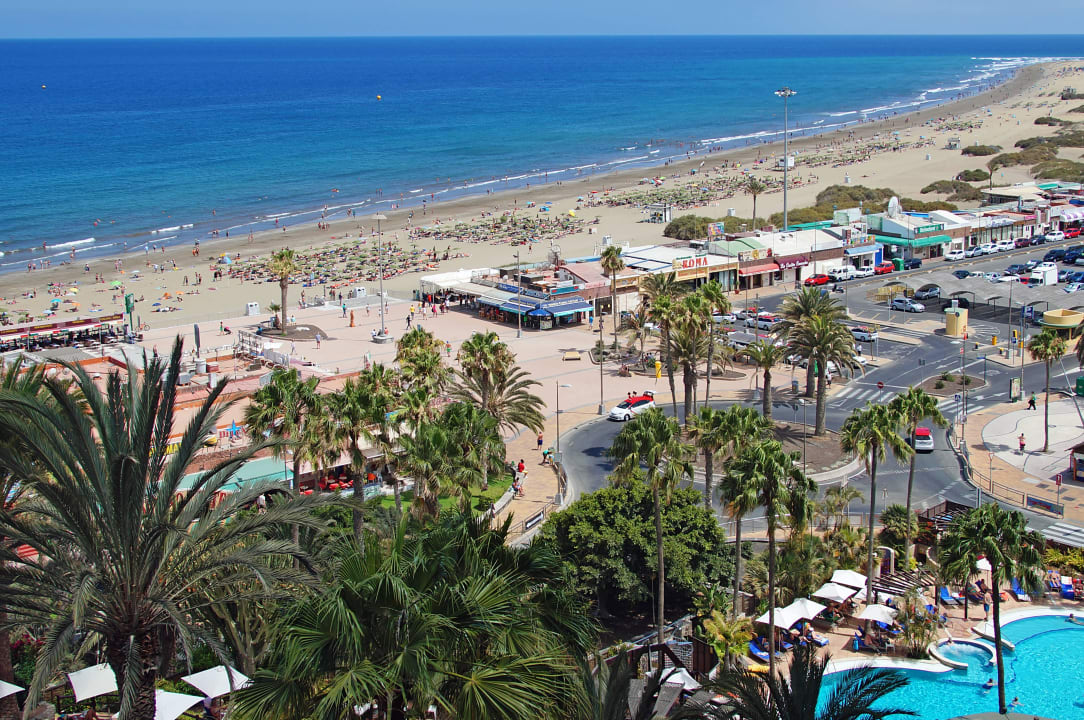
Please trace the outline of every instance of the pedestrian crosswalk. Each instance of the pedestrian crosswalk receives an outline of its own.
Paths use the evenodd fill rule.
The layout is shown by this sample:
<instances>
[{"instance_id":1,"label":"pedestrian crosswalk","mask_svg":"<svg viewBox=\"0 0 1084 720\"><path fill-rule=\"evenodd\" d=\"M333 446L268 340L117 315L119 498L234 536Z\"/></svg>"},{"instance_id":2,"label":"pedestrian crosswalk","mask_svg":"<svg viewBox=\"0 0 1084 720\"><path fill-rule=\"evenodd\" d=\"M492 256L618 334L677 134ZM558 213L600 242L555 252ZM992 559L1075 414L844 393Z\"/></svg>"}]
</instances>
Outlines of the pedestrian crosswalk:
<instances>
[{"instance_id":1,"label":"pedestrian crosswalk","mask_svg":"<svg viewBox=\"0 0 1084 720\"><path fill-rule=\"evenodd\" d=\"M1068 545L1079 548L1084 547L1084 528L1079 527L1068 523L1061 522L1057 522L1045 528L1038 528L1028 527L1029 530L1036 530L1049 539Z\"/></svg>"},{"instance_id":2,"label":"pedestrian crosswalk","mask_svg":"<svg viewBox=\"0 0 1084 720\"><path fill-rule=\"evenodd\" d=\"M832 398L829 405L839 406L870 403L877 405L889 402L898 394L899 389L881 389L874 386L855 384L844 388ZM940 400L938 405L941 410L951 409L956 405L956 401L952 395Z\"/></svg>"}]
</instances>

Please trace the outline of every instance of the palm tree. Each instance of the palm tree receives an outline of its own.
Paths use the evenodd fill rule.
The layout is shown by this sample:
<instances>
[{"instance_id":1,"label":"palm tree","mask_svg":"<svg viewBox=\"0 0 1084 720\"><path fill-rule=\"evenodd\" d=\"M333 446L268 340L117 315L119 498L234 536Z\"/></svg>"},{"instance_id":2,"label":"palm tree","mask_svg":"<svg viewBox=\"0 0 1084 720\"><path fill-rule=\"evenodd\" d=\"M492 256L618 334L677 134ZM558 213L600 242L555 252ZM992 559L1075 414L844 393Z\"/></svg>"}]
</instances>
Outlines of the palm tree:
<instances>
[{"instance_id":1,"label":"palm tree","mask_svg":"<svg viewBox=\"0 0 1084 720\"><path fill-rule=\"evenodd\" d=\"M608 245L603 250L600 261L603 272L610 278L611 292L611 311L613 315L613 332L614 336L613 349L616 350L618 346L617 334L619 313L616 304L616 283L617 275L625 266L621 257L622 247L614 245Z\"/></svg>"},{"instance_id":2,"label":"palm tree","mask_svg":"<svg viewBox=\"0 0 1084 720\"><path fill-rule=\"evenodd\" d=\"M1045 329L1030 339L1028 346L1028 350L1033 360L1038 360L1043 362L1045 366L1044 433L1044 443L1042 452L1049 452L1049 414L1050 380L1051 366L1053 362L1061 358L1067 351L1067 341L1055 332L1049 329Z\"/></svg>"},{"instance_id":3,"label":"palm tree","mask_svg":"<svg viewBox=\"0 0 1084 720\"><path fill-rule=\"evenodd\" d=\"M892 402L901 417L910 441L910 445L914 449L916 432L920 424L927 419L939 427L946 427L948 422L938 407L938 401L923 390L910 386L907 391L896 396ZM912 507L912 493L916 462L916 454L912 453L910 461L905 506L909 513ZM909 569L913 553L911 528L908 524L905 540L906 568Z\"/></svg>"},{"instance_id":4,"label":"palm tree","mask_svg":"<svg viewBox=\"0 0 1084 720\"><path fill-rule=\"evenodd\" d=\"M665 575L662 517L662 504L668 502L674 488L684 480L692 480L693 472L689 457L694 450L681 441L681 430L676 419L668 418L656 407L632 418L616 436L607 454L618 462L610 479L616 484L645 481L652 491L656 537L657 618L657 633L660 650L659 667L663 667L661 647L664 643L665 609L664 597Z\"/></svg>"},{"instance_id":5,"label":"palm tree","mask_svg":"<svg viewBox=\"0 0 1084 720\"><path fill-rule=\"evenodd\" d=\"M752 222L754 231L757 224L756 210L757 197L767 190L767 185L758 179L750 175L743 184L743 188L748 195L752 196L753 200Z\"/></svg>"},{"instance_id":6,"label":"palm tree","mask_svg":"<svg viewBox=\"0 0 1084 720\"><path fill-rule=\"evenodd\" d=\"M787 675L771 673L766 677L745 668L724 675L711 687L715 691L729 695L728 702L721 706L708 703L690 703L676 714L674 718L709 718L713 720L728 720L734 716L749 720L840 720L844 718L880 720L894 716L917 714L909 710L884 707L883 700L892 693L908 685L910 679L903 673L894 669L860 666L834 675L830 693L824 686L825 671L831 659L830 654L819 655L814 646L795 646Z\"/></svg>"},{"instance_id":7,"label":"palm tree","mask_svg":"<svg viewBox=\"0 0 1084 720\"><path fill-rule=\"evenodd\" d=\"M300 373L295 367L288 370L275 369L268 384L258 390L252 397L252 401L245 409L245 423L251 433L261 433L267 437L283 441L273 446L277 456L284 457L294 445L291 487L296 491L299 486L302 457L296 450L296 445L303 431L307 416L316 408L318 401L316 390L320 378L314 376L302 381Z\"/></svg>"},{"instance_id":8,"label":"palm tree","mask_svg":"<svg viewBox=\"0 0 1084 720\"><path fill-rule=\"evenodd\" d=\"M864 409L855 409L842 426L840 436L840 446L844 452L856 454L862 458L870 478L870 497L868 530L867 577L866 597L869 603L874 599L872 586L874 562L874 521L876 514L876 480L878 465L886 461L889 453L899 461L908 459L915 451L898 435L902 419L897 409L889 405L873 405L868 403Z\"/></svg>"},{"instance_id":9,"label":"palm tree","mask_svg":"<svg viewBox=\"0 0 1084 720\"><path fill-rule=\"evenodd\" d=\"M747 447L728 464L728 473L745 479L749 494L755 498L755 504L764 508L768 528L769 622L769 677L775 677L775 640L774 623L776 600L776 529L780 518L798 510L803 516L802 505L816 489L816 483L804 474L796 462L799 457L798 453L789 454L784 451L780 442L776 440L765 440Z\"/></svg>"},{"instance_id":10,"label":"palm tree","mask_svg":"<svg viewBox=\"0 0 1084 720\"><path fill-rule=\"evenodd\" d=\"M832 487L825 491L821 505L826 519L832 519L836 528L840 527L845 517L850 503L856 500L860 502L864 499L863 494L856 487L840 485Z\"/></svg>"},{"instance_id":11,"label":"palm tree","mask_svg":"<svg viewBox=\"0 0 1084 720\"><path fill-rule=\"evenodd\" d=\"M1000 617L1000 587L1017 577L1024 587L1038 587L1042 563L1041 553L1046 541L1038 532L1027 530L1027 519L1018 511L1006 511L996 503L987 503L958 517L942 537L938 552L938 557L948 577L967 579L973 574L975 565L980 558L985 558L991 567L993 607L994 643L996 655L998 690L998 707L1001 714L1007 713L1002 656L1002 639Z\"/></svg>"},{"instance_id":12,"label":"palm tree","mask_svg":"<svg viewBox=\"0 0 1084 720\"><path fill-rule=\"evenodd\" d=\"M281 314L281 331L284 335L286 331L287 307L287 294L291 276L298 272L299 268L294 251L288 248L284 248L272 254L268 267L269 271L279 284L281 299L279 306Z\"/></svg>"},{"instance_id":13,"label":"palm tree","mask_svg":"<svg viewBox=\"0 0 1084 720\"><path fill-rule=\"evenodd\" d=\"M678 303L678 314L670 335L671 342L670 355L673 362L681 366L684 391L684 425L690 424L696 406L696 389L698 378L697 369L700 361L705 357L707 348L707 336L711 328L711 318L700 295L694 294L684 296Z\"/></svg>"},{"instance_id":14,"label":"palm tree","mask_svg":"<svg viewBox=\"0 0 1084 720\"><path fill-rule=\"evenodd\" d=\"M701 407L694 421L686 426L686 431L695 448L702 453L704 458L705 474L704 505L706 510L711 510L711 504L714 481L714 460L719 451L730 441L730 431L726 424L726 416L724 412L705 405Z\"/></svg>"},{"instance_id":15,"label":"palm tree","mask_svg":"<svg viewBox=\"0 0 1084 720\"><path fill-rule=\"evenodd\" d=\"M486 411L467 403L452 403L445 408L440 418L440 425L448 430L452 441L459 447L456 457L462 458L461 479L464 483L463 489L467 491L472 484L479 484L482 490L488 489L489 472L501 472L506 456L506 447L501 437L496 419Z\"/></svg>"},{"instance_id":16,"label":"palm tree","mask_svg":"<svg viewBox=\"0 0 1084 720\"><path fill-rule=\"evenodd\" d=\"M855 360L856 355L854 342L849 329L837 320L825 315L816 315L796 325L790 336L790 348L807 359L809 366L815 369L817 377L815 435L820 436L825 433L827 378L829 363L833 364L842 372L846 370L852 371L863 369Z\"/></svg>"},{"instance_id":17,"label":"palm tree","mask_svg":"<svg viewBox=\"0 0 1084 720\"><path fill-rule=\"evenodd\" d=\"M411 434L404 434L399 438L403 451L398 463L402 472L413 480L413 511L416 518L422 520L437 519L440 513L439 497L444 494L459 494L459 486L453 481L459 466L455 459L459 451L445 427L435 423L420 423Z\"/></svg>"},{"instance_id":18,"label":"palm tree","mask_svg":"<svg viewBox=\"0 0 1084 720\"><path fill-rule=\"evenodd\" d=\"M264 445L257 443L192 478L184 473L232 403L219 401L226 381L216 384L188 421L179 440L169 437L175 417L182 348L178 338L168 359L152 359L141 373L109 373L102 388L78 365L65 366L74 377L74 392L64 383L46 379L46 400L18 391L0 389L0 434L17 442L20 452L5 456L4 465L36 499L20 505L18 513L0 512L0 535L8 540L0 549L0 581L10 622L39 626L44 643L37 656L27 706L33 708L70 653L99 643L119 685L120 717L149 720L155 716L155 685L178 653L202 644L227 663L223 649L201 621L207 590L228 583L248 586L247 597L265 596L291 582L296 588L307 579L292 570L287 558L304 558L294 542L272 538L290 525L316 526L314 498L272 501L264 513L242 515L242 511L278 483L235 486L235 474ZM18 559L10 549L24 543L38 550L38 558Z\"/></svg>"},{"instance_id":19,"label":"palm tree","mask_svg":"<svg viewBox=\"0 0 1084 720\"><path fill-rule=\"evenodd\" d=\"M839 301L832 298L817 287L803 287L785 298L780 310L781 322L775 327L780 337L790 339L796 331L797 326L806 320L818 316L841 320L846 317L845 308ZM806 368L805 396L813 397L814 366L811 361Z\"/></svg>"},{"instance_id":20,"label":"palm tree","mask_svg":"<svg viewBox=\"0 0 1084 720\"><path fill-rule=\"evenodd\" d=\"M672 357L672 327L677 315L677 307L670 295L661 295L653 298L647 312L650 320L659 326L661 333L660 346L671 392L671 401L674 418L678 417L676 402L676 389L674 377L674 369Z\"/></svg>"},{"instance_id":21,"label":"palm tree","mask_svg":"<svg viewBox=\"0 0 1084 720\"><path fill-rule=\"evenodd\" d=\"M752 619L747 617L735 618L728 620L718 611L713 611L710 616L702 620L702 625L705 637L717 656L722 668L731 669L735 666L737 658L745 654L749 642L754 636Z\"/></svg>"},{"instance_id":22,"label":"palm tree","mask_svg":"<svg viewBox=\"0 0 1084 720\"><path fill-rule=\"evenodd\" d=\"M397 404L396 391L400 379L395 371L378 362L360 372L355 387L349 396L351 405L357 405L356 409L352 409L348 419L344 417L340 430L349 433L353 431L358 434L354 437L348 436L347 440L355 450L355 463L364 468L367 460L361 452L358 441L361 437L377 446L387 463L391 464L395 449L394 431L400 426L399 411L394 409ZM393 477L393 488L396 516L402 515L401 486L398 477ZM356 531L360 537L360 525ZM360 520L355 515L355 523Z\"/></svg>"},{"instance_id":23,"label":"palm tree","mask_svg":"<svg viewBox=\"0 0 1084 720\"><path fill-rule=\"evenodd\" d=\"M788 350L786 346L778 344L772 340L760 339L748 345L740 352L763 372L763 382L762 413L766 419L771 420L772 406L771 372L773 367L785 358Z\"/></svg>"},{"instance_id":24,"label":"palm tree","mask_svg":"<svg viewBox=\"0 0 1084 720\"><path fill-rule=\"evenodd\" d=\"M364 556L351 546L345 547L321 593L300 600L283 614L270 661L252 677L252 685L233 694L231 713L241 720L351 717L355 707L375 703L384 717L411 717L433 704L443 716L474 720L493 718L521 720L552 716L565 698L560 694L576 680L573 660L594 644L594 628L583 607L573 599L559 556L537 544L515 549L506 545L509 527L490 528L466 514L451 514L441 521L409 532L405 521L387 542L370 537Z\"/></svg>"},{"instance_id":25,"label":"palm tree","mask_svg":"<svg viewBox=\"0 0 1084 720\"><path fill-rule=\"evenodd\" d=\"M705 303L709 315L722 314L729 312L731 308L731 304L718 280L710 280L699 288L699 292ZM711 318L708 336L708 357L705 398L704 403L706 407L710 400L710 387L715 365L715 345L716 331L714 318Z\"/></svg>"},{"instance_id":26,"label":"palm tree","mask_svg":"<svg viewBox=\"0 0 1084 720\"><path fill-rule=\"evenodd\" d=\"M499 373L479 375L469 375L459 372L461 384L453 389L450 394L453 400L474 405L487 412L497 420L499 428L506 430L525 427L535 432L541 431L544 425L544 418L541 411L544 406L542 399L528 390L533 386L540 385L538 381L532 380L526 371L515 366Z\"/></svg>"},{"instance_id":27,"label":"palm tree","mask_svg":"<svg viewBox=\"0 0 1084 720\"><path fill-rule=\"evenodd\" d=\"M742 579L742 557L741 552L742 518L758 505L752 479L732 469L732 463L728 461L720 490L728 512L735 521L735 563L733 615L737 615ZM772 424L754 409L738 405L732 405L723 412L722 426L726 429L731 458L739 456L745 447L760 442L772 428Z\"/></svg>"}]
</instances>

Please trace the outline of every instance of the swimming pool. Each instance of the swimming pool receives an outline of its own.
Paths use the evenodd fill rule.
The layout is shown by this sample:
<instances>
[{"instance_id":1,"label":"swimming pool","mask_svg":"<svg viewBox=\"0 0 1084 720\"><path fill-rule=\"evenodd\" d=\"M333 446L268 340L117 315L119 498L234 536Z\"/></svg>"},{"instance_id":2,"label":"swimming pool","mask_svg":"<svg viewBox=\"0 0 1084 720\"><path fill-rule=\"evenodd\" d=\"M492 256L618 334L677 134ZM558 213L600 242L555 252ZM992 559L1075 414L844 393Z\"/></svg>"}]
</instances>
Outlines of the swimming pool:
<instances>
[{"instance_id":1,"label":"swimming pool","mask_svg":"<svg viewBox=\"0 0 1084 720\"><path fill-rule=\"evenodd\" d=\"M1066 622L1065 615L1045 614L1031 617L1015 615L1003 621L1003 636L1016 645L1016 651L1004 651L1007 702L1018 696L1021 704L1014 711L1063 720L1084 720L1084 627ZM884 703L884 707L899 707L916 711L920 720L945 720L972 713L997 711L997 690L983 690L982 685L990 676L996 678L996 668L989 663L989 652L967 644L940 647L951 659L968 663L967 669L933 672L914 669L902 670L912 680L908 686L890 695Z\"/></svg>"}]
</instances>

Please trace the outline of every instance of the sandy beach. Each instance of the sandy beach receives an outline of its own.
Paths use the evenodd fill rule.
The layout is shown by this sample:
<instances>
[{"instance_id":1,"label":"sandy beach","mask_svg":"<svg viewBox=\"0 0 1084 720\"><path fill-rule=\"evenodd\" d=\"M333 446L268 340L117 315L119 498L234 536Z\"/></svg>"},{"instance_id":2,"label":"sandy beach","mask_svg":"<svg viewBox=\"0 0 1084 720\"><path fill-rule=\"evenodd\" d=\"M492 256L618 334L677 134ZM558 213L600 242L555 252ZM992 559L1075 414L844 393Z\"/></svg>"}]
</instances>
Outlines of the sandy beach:
<instances>
[{"instance_id":1,"label":"sandy beach","mask_svg":"<svg viewBox=\"0 0 1084 720\"><path fill-rule=\"evenodd\" d=\"M782 152L782 141L709 154L702 151L685 160L649 170L643 168L434 204L425 207L390 211L381 225L384 241L397 246L396 261L404 271L387 278L383 286L393 297L408 298L424 273L512 264L518 251L524 263L544 261L551 238L566 259L595 254L605 234L616 242L637 245L662 241L663 225L644 222L641 209L629 204L609 206L624 194L647 190L640 180L646 176L665 178L664 188L711 181L720 191L707 203L673 211L675 217L691 212L721 218L731 209L740 217L750 217L754 199L735 189L747 171L775 186L757 199L757 214L763 218L782 209L781 172L771 169ZM374 256L376 222L367 215L336 222L293 226L245 237L218 238L202 242L198 258L188 246L91 260L86 270L83 262L0 276L2 306L14 320L24 313L40 319L51 305L50 286L69 302L60 305L59 315L71 317L123 309L123 289L142 299L135 310L145 324L158 328L242 315L245 302L257 301L263 310L279 299L278 285L261 276L259 258L286 246L306 256L308 269L335 278L324 287L303 288L311 296L333 286L377 288L371 263L366 273L362 259ZM899 195L931 201L945 197L919 192L929 182L953 178L962 170L984 168L988 158L968 157L946 147L948 138L959 136L963 145L988 144L1009 149L1018 138L1052 134L1056 128L1033 123L1041 115L1063 116L1080 101L1063 102L1056 96L1064 86L1084 86L1084 72L1069 62L1023 67L1012 80L986 92L942 106L814 136L791 135L790 146L797 159L788 200L790 208L808 207L823 188L849 180L852 185L893 188ZM1026 166L998 170L992 183L1001 185L1030 179ZM519 236L531 235L541 241L515 246L502 216L523 224ZM408 227L469 237L474 241L409 237ZM240 259L232 268L250 268L250 273L234 272L216 261L223 252ZM290 304L298 302L303 287L290 290ZM1078 150L1068 149L1061 156L1077 159ZM74 282L78 284L78 297L66 294ZM548 213L538 211L546 202L551 203ZM215 270L228 271L216 280Z\"/></svg>"}]
</instances>

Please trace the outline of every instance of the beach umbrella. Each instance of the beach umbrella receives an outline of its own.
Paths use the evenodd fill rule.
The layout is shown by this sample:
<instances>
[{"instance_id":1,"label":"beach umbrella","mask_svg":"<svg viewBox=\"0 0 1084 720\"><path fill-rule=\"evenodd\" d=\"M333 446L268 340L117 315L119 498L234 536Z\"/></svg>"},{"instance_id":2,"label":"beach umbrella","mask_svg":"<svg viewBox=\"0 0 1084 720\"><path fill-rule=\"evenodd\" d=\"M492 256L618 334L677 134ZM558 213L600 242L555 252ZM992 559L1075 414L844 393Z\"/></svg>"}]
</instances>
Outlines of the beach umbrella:
<instances>
[{"instance_id":1,"label":"beach umbrella","mask_svg":"<svg viewBox=\"0 0 1084 720\"><path fill-rule=\"evenodd\" d=\"M155 711L154 720L174 720L204 698L197 696L171 692L155 689Z\"/></svg>"},{"instance_id":2,"label":"beach umbrella","mask_svg":"<svg viewBox=\"0 0 1084 720\"><path fill-rule=\"evenodd\" d=\"M775 627L784 629L788 629L797 622L802 619L795 610L788 608L775 608ZM755 622L762 624L768 624L769 620L769 613L765 612L762 616L758 617Z\"/></svg>"},{"instance_id":3,"label":"beach umbrella","mask_svg":"<svg viewBox=\"0 0 1084 720\"><path fill-rule=\"evenodd\" d=\"M0 699L22 691L24 688L13 684L2 681L0 681Z\"/></svg>"},{"instance_id":4,"label":"beach umbrella","mask_svg":"<svg viewBox=\"0 0 1084 720\"><path fill-rule=\"evenodd\" d=\"M112 288L117 288L121 286L122 285L121 281L117 280L111 282L111 284L110 284Z\"/></svg>"},{"instance_id":5,"label":"beach umbrella","mask_svg":"<svg viewBox=\"0 0 1084 720\"><path fill-rule=\"evenodd\" d=\"M689 673L686 669L682 668L666 676L664 684L681 684L684 691L693 691L699 689L701 686Z\"/></svg>"},{"instance_id":6,"label":"beach umbrella","mask_svg":"<svg viewBox=\"0 0 1084 720\"><path fill-rule=\"evenodd\" d=\"M77 702L82 702L87 699L113 692L117 692L118 688L114 672L108 664L103 663L67 674Z\"/></svg>"},{"instance_id":7,"label":"beach umbrella","mask_svg":"<svg viewBox=\"0 0 1084 720\"><path fill-rule=\"evenodd\" d=\"M834 602L842 602L855 595L855 590L845 586L830 582L823 585L811 594L812 596L828 600Z\"/></svg>"},{"instance_id":8,"label":"beach umbrella","mask_svg":"<svg viewBox=\"0 0 1084 720\"><path fill-rule=\"evenodd\" d=\"M863 620L868 620L890 624L894 622L897 611L884 605L873 604L865 607L861 613L856 618Z\"/></svg>"},{"instance_id":9,"label":"beach umbrella","mask_svg":"<svg viewBox=\"0 0 1084 720\"><path fill-rule=\"evenodd\" d=\"M865 587L867 580L866 576L852 570L841 570L834 571L830 582L855 588L861 588Z\"/></svg>"},{"instance_id":10,"label":"beach umbrella","mask_svg":"<svg viewBox=\"0 0 1084 720\"><path fill-rule=\"evenodd\" d=\"M233 668L225 665L220 665L191 675L183 676L181 679L200 690L207 697L212 698L227 694L234 690L242 688L250 682L249 678ZM229 682L232 675L232 688Z\"/></svg>"},{"instance_id":11,"label":"beach umbrella","mask_svg":"<svg viewBox=\"0 0 1084 720\"><path fill-rule=\"evenodd\" d=\"M979 558L975 565L975 569L979 571L984 571L988 572L992 570L992 567L988 560L984 558Z\"/></svg>"},{"instance_id":12,"label":"beach umbrella","mask_svg":"<svg viewBox=\"0 0 1084 720\"><path fill-rule=\"evenodd\" d=\"M161 302L154 302L156 303L152 303L152 307L160 306L161 304Z\"/></svg>"},{"instance_id":13,"label":"beach umbrella","mask_svg":"<svg viewBox=\"0 0 1084 720\"><path fill-rule=\"evenodd\" d=\"M826 606L816 602L807 598L799 598L783 609L797 613L799 617L810 620L826 609Z\"/></svg>"}]
</instances>

